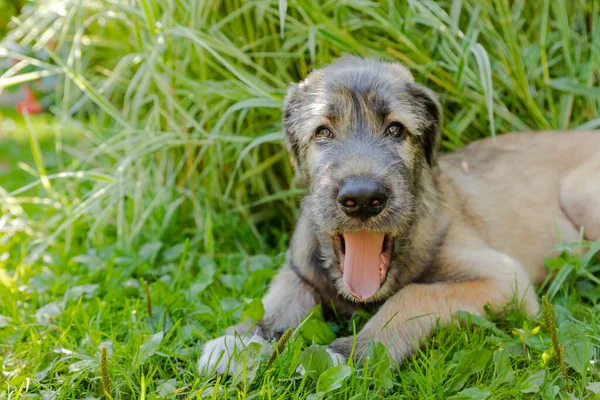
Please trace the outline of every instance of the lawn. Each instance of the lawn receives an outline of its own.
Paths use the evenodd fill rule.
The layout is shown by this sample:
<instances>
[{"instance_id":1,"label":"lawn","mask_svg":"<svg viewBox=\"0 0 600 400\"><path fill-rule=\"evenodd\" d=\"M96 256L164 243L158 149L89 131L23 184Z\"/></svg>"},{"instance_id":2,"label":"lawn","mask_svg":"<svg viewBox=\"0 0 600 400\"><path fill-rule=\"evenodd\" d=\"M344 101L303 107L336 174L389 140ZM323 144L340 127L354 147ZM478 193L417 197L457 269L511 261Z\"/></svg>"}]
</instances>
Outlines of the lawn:
<instances>
[{"instance_id":1,"label":"lawn","mask_svg":"<svg viewBox=\"0 0 600 400\"><path fill-rule=\"evenodd\" d=\"M200 377L195 369L201 345L238 321L261 317L260 299L284 257L303 191L293 184L293 172L281 143L280 109L287 85L345 52L401 62L411 69L417 80L439 93L445 114L443 150L447 152L482 137L523 130L600 129L600 1L412 0L406 2L355 0L336 1L210 0L37 0L18 17L0 46L0 56L17 60L16 66L0 73L0 91L45 77L58 77L57 88L43 97L51 108L47 114L25 117L0 109L0 399L311 398L402 398L413 399L600 398L600 264L596 256L600 243L589 244L590 251L581 251L581 243L557 244L558 256L545 260L552 277L537 290L551 302L550 317L526 318L514 307L485 319L464 315L464 325L437 330L420 351L393 371L382 348L373 345L368 365L330 367L320 345L360 327L369 316L358 312L350 321L323 321L317 309L269 361L248 349L237 356L246 363L230 377ZM296 368L311 361L318 373L298 374ZM563 345L564 357L556 356L556 344ZM20 43L27 51L18 50L11 44Z\"/></svg>"}]
</instances>

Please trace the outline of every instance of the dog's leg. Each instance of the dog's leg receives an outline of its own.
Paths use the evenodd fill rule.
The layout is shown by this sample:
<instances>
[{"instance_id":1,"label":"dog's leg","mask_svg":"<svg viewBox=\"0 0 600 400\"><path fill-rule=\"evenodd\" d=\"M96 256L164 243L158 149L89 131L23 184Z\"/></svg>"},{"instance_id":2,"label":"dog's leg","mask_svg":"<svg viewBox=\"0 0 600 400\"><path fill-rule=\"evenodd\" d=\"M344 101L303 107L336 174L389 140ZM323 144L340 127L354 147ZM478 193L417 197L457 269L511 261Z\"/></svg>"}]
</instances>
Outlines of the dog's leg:
<instances>
[{"instance_id":1,"label":"dog's leg","mask_svg":"<svg viewBox=\"0 0 600 400\"><path fill-rule=\"evenodd\" d=\"M515 259L489 248L483 248L478 250L457 249L451 254L445 254L443 262L449 267L472 277L472 280L459 282L445 282L429 284L410 284L391 297L356 336L355 358L361 357L370 339L388 345L388 353L392 359L399 363L414 352L419 344L435 327L438 322L442 325L457 321L453 314L460 310L484 316L484 306L489 303L496 311L505 305L516 295L528 314L536 314L539 306L527 272ZM334 351L348 357L353 347L354 337L346 337L335 340L329 347Z\"/></svg>"},{"instance_id":2,"label":"dog's leg","mask_svg":"<svg viewBox=\"0 0 600 400\"><path fill-rule=\"evenodd\" d=\"M233 370L230 361L234 354L235 349L240 349L252 342L264 343L265 341L282 333L286 328L298 325L301 321L317 303L318 295L315 289L309 283L298 276L290 267L285 266L273 280L267 293L262 300L265 311L263 319L256 324L250 323L244 323L228 328L225 335L212 340L204 344L198 366L200 374L215 373L224 374L229 367L229 371Z\"/></svg>"},{"instance_id":3,"label":"dog's leg","mask_svg":"<svg viewBox=\"0 0 600 400\"><path fill-rule=\"evenodd\" d=\"M600 157L596 156L578 166L567 174L561 183L560 194L560 199L561 205L564 211L579 230L582 226L584 230L584 236L589 240L600 240Z\"/></svg>"}]
</instances>

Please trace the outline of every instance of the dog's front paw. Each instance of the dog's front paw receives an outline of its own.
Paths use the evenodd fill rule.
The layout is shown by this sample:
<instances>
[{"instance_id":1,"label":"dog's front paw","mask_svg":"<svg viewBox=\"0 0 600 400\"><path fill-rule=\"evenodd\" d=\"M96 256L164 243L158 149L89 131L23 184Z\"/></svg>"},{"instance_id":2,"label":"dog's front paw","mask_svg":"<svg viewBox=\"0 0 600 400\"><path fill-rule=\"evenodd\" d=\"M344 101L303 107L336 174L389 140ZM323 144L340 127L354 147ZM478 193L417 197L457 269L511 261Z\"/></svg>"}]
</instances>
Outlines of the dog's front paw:
<instances>
[{"instance_id":1,"label":"dog's front paw","mask_svg":"<svg viewBox=\"0 0 600 400\"><path fill-rule=\"evenodd\" d=\"M350 357L354 344L353 337L344 337L334 340L327 348L328 352L338 354L346 360ZM356 343L357 350L360 350L361 347L359 342Z\"/></svg>"},{"instance_id":2,"label":"dog's front paw","mask_svg":"<svg viewBox=\"0 0 600 400\"><path fill-rule=\"evenodd\" d=\"M336 352L332 349L328 347L327 346L326 350L331 357L333 361L333 366L343 365L347 363L347 357L341 354Z\"/></svg>"},{"instance_id":3,"label":"dog's front paw","mask_svg":"<svg viewBox=\"0 0 600 400\"><path fill-rule=\"evenodd\" d=\"M225 335L207 342L203 345L200 358L198 362L198 371L200 375L229 374L234 370L234 357L236 353L251 343L259 343L263 348L266 342L262 337L255 335L243 338L238 335Z\"/></svg>"}]
</instances>

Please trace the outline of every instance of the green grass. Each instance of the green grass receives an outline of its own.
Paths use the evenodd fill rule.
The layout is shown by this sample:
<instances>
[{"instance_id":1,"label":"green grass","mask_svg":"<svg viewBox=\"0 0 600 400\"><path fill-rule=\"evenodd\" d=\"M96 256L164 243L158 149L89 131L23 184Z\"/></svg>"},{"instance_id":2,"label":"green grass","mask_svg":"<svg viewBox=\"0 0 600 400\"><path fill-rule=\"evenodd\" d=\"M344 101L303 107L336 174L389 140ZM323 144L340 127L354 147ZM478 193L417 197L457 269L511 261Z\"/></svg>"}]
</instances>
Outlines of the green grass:
<instances>
[{"instance_id":1,"label":"green grass","mask_svg":"<svg viewBox=\"0 0 600 400\"><path fill-rule=\"evenodd\" d=\"M326 390L326 398L486 398L551 398L598 398L600 375L598 367L600 336L598 265L593 257L566 251L548 266L557 270L555 279L538 290L554 302L559 326L558 339L565 347L569 387L555 359L545 325L513 311L491 316L491 323L472 318L468 327L441 328L397 373L387 374L386 360L376 348L369 369L353 365L336 370L341 387L331 390L333 381L295 374L296 366L309 354L306 331L296 331L280 356L265 370L265 359L246 370L248 379L199 377L195 370L201 344L255 310L246 302L261 297L283 258L302 192L291 184L293 173L280 142L280 107L287 85L344 52L400 61L412 70L417 80L440 93L445 115L443 149L450 150L491 134L533 129L592 129L600 127L600 0L517 1L347 1L135 0L48 0L18 18L4 42L15 41L51 52L52 64L0 48L0 56L9 55L22 61L0 76L0 90L44 76L57 75L61 82L54 94L53 116L24 120L3 111L0 152L0 398L78 399L103 397L99 349L105 346L112 398L305 398ZM331 321L318 332L324 338L360 327L368 316L356 315L352 321ZM539 324L542 330L522 341Z\"/></svg>"}]
</instances>

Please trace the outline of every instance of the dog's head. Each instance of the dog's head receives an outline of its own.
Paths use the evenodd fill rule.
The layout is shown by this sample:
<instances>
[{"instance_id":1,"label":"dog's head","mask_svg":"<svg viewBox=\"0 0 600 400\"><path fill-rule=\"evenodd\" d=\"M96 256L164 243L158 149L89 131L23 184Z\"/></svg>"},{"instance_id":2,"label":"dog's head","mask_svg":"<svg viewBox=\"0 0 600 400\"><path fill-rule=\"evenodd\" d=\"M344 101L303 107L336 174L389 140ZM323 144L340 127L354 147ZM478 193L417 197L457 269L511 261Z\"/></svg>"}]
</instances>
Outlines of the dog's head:
<instances>
[{"instance_id":1,"label":"dog's head","mask_svg":"<svg viewBox=\"0 0 600 400\"><path fill-rule=\"evenodd\" d=\"M423 189L422 176L437 166L436 156L440 132L440 110L434 96L426 89L416 84L410 72L398 64L345 56L332 64L310 74L303 82L291 86L286 97L284 109L284 123L286 139L299 180L309 189L303 205L305 214L311 219L319 242L325 266L339 293L355 301L369 302L382 300L394 292L403 267L394 250L395 245L410 235L410 230L418 216L418 205Z\"/></svg>"}]
</instances>

